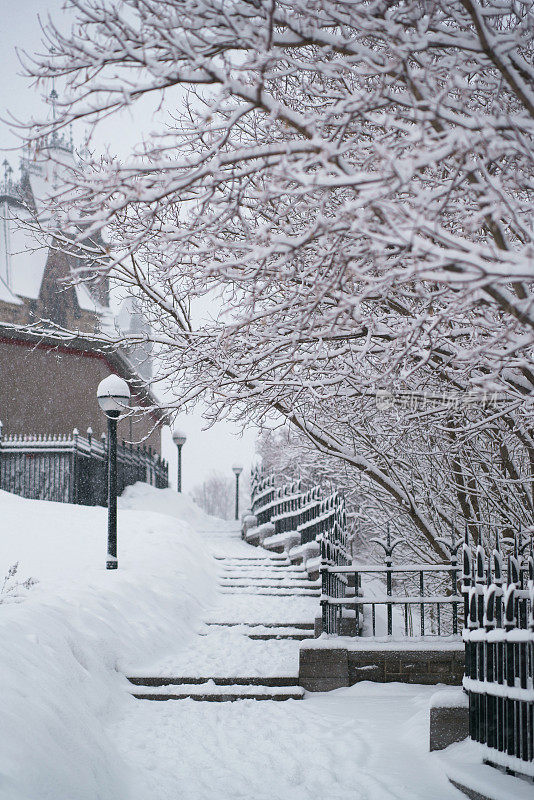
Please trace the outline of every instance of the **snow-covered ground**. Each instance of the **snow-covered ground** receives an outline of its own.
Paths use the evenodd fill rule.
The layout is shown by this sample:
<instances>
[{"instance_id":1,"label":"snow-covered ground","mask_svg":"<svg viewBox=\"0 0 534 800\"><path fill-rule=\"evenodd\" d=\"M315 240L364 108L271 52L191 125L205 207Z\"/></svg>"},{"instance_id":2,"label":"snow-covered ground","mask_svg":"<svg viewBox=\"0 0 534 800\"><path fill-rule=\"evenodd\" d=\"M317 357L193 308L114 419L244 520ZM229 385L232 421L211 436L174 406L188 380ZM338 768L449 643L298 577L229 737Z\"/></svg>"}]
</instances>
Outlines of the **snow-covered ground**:
<instances>
[{"instance_id":1,"label":"snow-covered ground","mask_svg":"<svg viewBox=\"0 0 534 800\"><path fill-rule=\"evenodd\" d=\"M106 509L27 500L0 491L0 574L19 560L19 575L40 581L25 594L24 601L0 603L0 688L0 799L9 800L126 800L129 796L127 763L120 758L107 727L128 700L131 687L123 676L128 664L149 653L153 656L186 647L214 593L216 567L202 537L183 519L191 519L196 527L209 527L210 521L194 505L170 490L158 491L140 484L128 490L120 503L118 526L119 571L105 571L107 524Z\"/></svg>"},{"instance_id":2,"label":"snow-covered ground","mask_svg":"<svg viewBox=\"0 0 534 800\"><path fill-rule=\"evenodd\" d=\"M139 484L127 490L119 505L119 571L105 571L106 510L25 500L0 492L0 565L6 569L18 559L22 576L40 580L19 602L1 602L0 800L235 800L307 800L311 798L377 800L459 800L463 797L446 779L446 759L428 752L429 698L435 687L363 683L354 687L282 702L245 700L234 703L211 703L188 700L157 702L135 700L125 674L258 675L296 675L299 642L248 640L243 629L209 627L206 622L311 622L317 608L317 598L221 593L218 584L231 568L214 555L232 559L261 552L241 542L233 524L208 518L185 497Z\"/></svg>"},{"instance_id":3,"label":"snow-covered ground","mask_svg":"<svg viewBox=\"0 0 534 800\"><path fill-rule=\"evenodd\" d=\"M278 702L245 700L234 703L200 703L192 700L130 704L113 728L113 736L124 758L131 760L133 800L296 800L323 798L327 800L466 800L449 782L436 759L428 754L428 699L434 688L394 684L382 685L367 683L321 695L308 695L305 700Z\"/></svg>"}]
</instances>

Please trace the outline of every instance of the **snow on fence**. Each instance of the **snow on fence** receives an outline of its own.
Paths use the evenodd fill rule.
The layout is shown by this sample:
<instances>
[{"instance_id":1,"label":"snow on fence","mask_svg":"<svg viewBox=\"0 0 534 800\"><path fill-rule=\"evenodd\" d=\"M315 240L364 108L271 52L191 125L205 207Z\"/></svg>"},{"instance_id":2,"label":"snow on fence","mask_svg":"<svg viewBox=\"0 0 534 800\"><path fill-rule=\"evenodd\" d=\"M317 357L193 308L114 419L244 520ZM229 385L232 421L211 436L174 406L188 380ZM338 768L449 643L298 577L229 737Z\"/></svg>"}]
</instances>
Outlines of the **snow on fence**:
<instances>
[{"instance_id":1,"label":"snow on fence","mask_svg":"<svg viewBox=\"0 0 534 800\"><path fill-rule=\"evenodd\" d=\"M273 538L294 532L297 540L293 542L300 551L307 545L316 542L320 549L323 596L327 595L342 600L346 598L348 581L345 575L331 571L325 571L325 567L345 567L351 560L348 545L347 525L344 499L339 492L334 492L325 498L320 487L314 487L304 490L301 481L276 488L274 476L265 476L258 470L253 470L251 484L252 494L252 511L259 527L270 522L274 527ZM336 607L322 604L323 630L335 627L335 617L341 615L341 606Z\"/></svg>"},{"instance_id":2,"label":"snow on fence","mask_svg":"<svg viewBox=\"0 0 534 800\"><path fill-rule=\"evenodd\" d=\"M442 543L449 552L449 562L441 564L393 564L393 551L403 540L399 538L392 539L388 528L386 537L372 539L384 550L384 565L352 563L342 566L332 563L326 556L322 563L323 588L321 602L323 609L324 630L330 634L339 635L342 627L343 612L348 611L356 616L354 631L361 634L364 628L364 619L370 615L369 626L371 636L400 634L406 637L435 635L440 636L458 635L458 610L464 600L458 593L458 552L461 542ZM351 597L345 597L330 589L334 577L349 580L354 589ZM378 594L368 586L362 587L362 576L374 578L382 578L386 588L385 594ZM377 608L385 611L386 627L384 631L377 631ZM404 586L400 586L402 577ZM325 614L325 608L331 610ZM394 631L394 613L396 615Z\"/></svg>"},{"instance_id":3,"label":"snow on fence","mask_svg":"<svg viewBox=\"0 0 534 800\"><path fill-rule=\"evenodd\" d=\"M322 490L317 486L305 489L300 481L287 485L276 487L274 476L263 476L259 470L254 470L252 476L252 511L259 527L269 522L273 527L273 536L291 543L301 552L308 546L316 542L323 561L326 557L331 564L345 565L350 562L348 547L346 517L344 499L337 491L325 497ZM343 577L333 576L330 589L341 597L345 595L345 586L347 582Z\"/></svg>"},{"instance_id":4,"label":"snow on fence","mask_svg":"<svg viewBox=\"0 0 534 800\"><path fill-rule=\"evenodd\" d=\"M385 607L388 635L392 635L395 609L403 611L404 636L435 634L439 636L457 634L462 625L465 648L465 671L463 686L469 698L469 737L482 745L486 762L534 779L534 555L532 540L522 543L518 534L508 557L506 580L499 543L489 559L480 545L473 549L469 544L467 530L464 540L440 541L449 558L446 564L393 564L393 551L402 540L386 537L373 540L384 550L385 566L352 563L348 552L345 510L342 498L336 493L323 500L317 487L303 493L299 483L276 488L274 477L255 472L252 482L253 510L259 524L272 523L276 533L298 531L306 542L316 539L320 546L322 589L321 597L323 632L340 635L344 611L351 610L356 616L355 632L361 634L364 606L371 607L371 634L376 635L376 606ZM362 575L385 577L386 593L382 596L362 591ZM401 574L411 577L412 594L397 594ZM417 612L418 626L413 626L412 609ZM432 587L433 593L426 593L427 586ZM441 581L441 592L435 592Z\"/></svg>"},{"instance_id":5,"label":"snow on fence","mask_svg":"<svg viewBox=\"0 0 534 800\"><path fill-rule=\"evenodd\" d=\"M483 548L479 546L474 553L466 541L463 553L462 592L464 596L466 622L463 634L466 659L463 686L469 697L469 735L483 747L485 761L534 779L534 557L531 540L528 554L528 544L522 549L516 538L513 555L508 556L507 579L504 579L502 556L497 547L487 561Z\"/></svg>"},{"instance_id":6,"label":"snow on fence","mask_svg":"<svg viewBox=\"0 0 534 800\"><path fill-rule=\"evenodd\" d=\"M0 438L0 488L27 498L48 500L86 505L107 505L107 442L105 434L99 439L93 438L91 428L87 432L87 437L81 437L76 429L69 435L14 435ZM149 448L127 444L123 441L117 448L117 466L118 494L122 493L125 487L139 481L146 482L158 488L168 487L168 464Z\"/></svg>"}]
</instances>

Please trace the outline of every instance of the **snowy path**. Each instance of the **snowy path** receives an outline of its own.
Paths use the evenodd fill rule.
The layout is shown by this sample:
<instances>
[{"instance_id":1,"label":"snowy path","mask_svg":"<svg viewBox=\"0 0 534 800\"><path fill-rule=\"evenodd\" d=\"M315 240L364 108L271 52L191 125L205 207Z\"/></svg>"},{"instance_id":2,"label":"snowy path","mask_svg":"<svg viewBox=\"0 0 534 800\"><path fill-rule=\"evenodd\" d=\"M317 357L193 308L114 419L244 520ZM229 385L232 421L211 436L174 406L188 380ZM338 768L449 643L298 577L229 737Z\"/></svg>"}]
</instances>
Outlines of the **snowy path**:
<instances>
[{"instance_id":1,"label":"snowy path","mask_svg":"<svg viewBox=\"0 0 534 800\"><path fill-rule=\"evenodd\" d=\"M190 699L165 702L131 701L109 732L130 769L132 800L309 800L313 798L375 800L458 800L463 796L449 784L436 759L428 754L428 700L435 687L365 684L325 694L307 694L304 701L290 700L283 702L247 700L231 703L198 702ZM178 676L297 676L299 640L249 639L250 632L269 633L274 625L293 625L293 634L301 633L310 626L318 609L317 597L257 594L252 586L228 589L228 576L246 573L262 583L289 582L289 573L268 559L265 552L244 544L235 532L209 533L211 550L218 561L219 585L224 585L191 646L151 664L140 665L131 675ZM294 569L294 591L299 591L301 575ZM243 568L241 559L250 558Z\"/></svg>"},{"instance_id":2,"label":"snowy path","mask_svg":"<svg viewBox=\"0 0 534 800\"><path fill-rule=\"evenodd\" d=\"M126 761L131 762L132 800L306 800L320 797L330 800L459 800L464 797L449 784L436 758L428 754L428 699L434 688L364 683L354 687L320 695L308 695L304 701L275 702L246 700L235 703L200 703L189 700L161 703L139 702L114 726L113 738Z\"/></svg>"},{"instance_id":3,"label":"snowy path","mask_svg":"<svg viewBox=\"0 0 534 800\"><path fill-rule=\"evenodd\" d=\"M242 541L238 532L230 530L225 532L203 532L209 541L218 569L219 591L217 601L205 618L196 638L192 645L157 661L131 670L130 675L219 677L290 676L298 677L299 640L248 638L273 635L312 636L314 618L318 611L318 587L307 580L305 572L297 567L288 566L282 557L250 546ZM294 626L308 626L305 631Z\"/></svg>"}]
</instances>

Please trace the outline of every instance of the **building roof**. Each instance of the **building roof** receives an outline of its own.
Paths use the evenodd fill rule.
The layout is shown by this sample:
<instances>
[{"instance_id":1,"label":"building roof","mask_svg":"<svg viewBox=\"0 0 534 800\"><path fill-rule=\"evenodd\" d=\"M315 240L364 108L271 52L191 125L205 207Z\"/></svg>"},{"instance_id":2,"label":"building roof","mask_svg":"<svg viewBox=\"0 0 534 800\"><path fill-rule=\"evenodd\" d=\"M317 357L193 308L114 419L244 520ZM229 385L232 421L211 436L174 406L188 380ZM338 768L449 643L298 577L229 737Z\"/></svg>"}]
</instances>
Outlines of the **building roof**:
<instances>
[{"instance_id":1,"label":"building roof","mask_svg":"<svg viewBox=\"0 0 534 800\"><path fill-rule=\"evenodd\" d=\"M66 170L75 164L72 145L63 138L54 137L40 149L48 152L43 156L31 158L27 154L21 161L21 181L12 182L10 166L4 161L4 181L0 183L0 336L11 341L55 348L66 347L71 351L94 354L103 359L124 378L132 382L138 394L151 406L157 406L157 401L150 391L140 386L151 378L151 349L142 343L121 350L114 346L102 344L100 333L116 339L118 330L124 335L145 333L149 328L133 298L126 298L117 317L110 309L107 277L97 281L76 282L76 272L82 263L76 253L76 246L64 246L65 239L69 237L58 221L60 217L51 212L50 199L60 196L62 183L67 184ZM39 324L39 319L52 321L53 325ZM158 418L163 419L164 413L157 413ZM31 228L39 229L37 236ZM72 335L64 330L74 329Z\"/></svg>"}]
</instances>

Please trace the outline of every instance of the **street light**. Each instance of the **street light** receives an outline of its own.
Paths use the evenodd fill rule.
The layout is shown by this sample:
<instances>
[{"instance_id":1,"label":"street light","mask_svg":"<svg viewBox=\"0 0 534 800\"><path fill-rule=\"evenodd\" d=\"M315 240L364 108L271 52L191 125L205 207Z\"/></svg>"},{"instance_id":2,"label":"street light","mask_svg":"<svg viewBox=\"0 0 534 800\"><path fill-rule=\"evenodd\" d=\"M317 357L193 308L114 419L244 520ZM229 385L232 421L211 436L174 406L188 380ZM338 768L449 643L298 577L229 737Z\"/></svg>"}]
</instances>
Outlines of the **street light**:
<instances>
[{"instance_id":1,"label":"street light","mask_svg":"<svg viewBox=\"0 0 534 800\"><path fill-rule=\"evenodd\" d=\"M235 519L238 520L239 518L239 477L243 469L243 467L239 465L233 465L232 469L235 475L236 480L235 493Z\"/></svg>"},{"instance_id":2,"label":"street light","mask_svg":"<svg viewBox=\"0 0 534 800\"><path fill-rule=\"evenodd\" d=\"M182 478L181 455L182 446L185 444L187 438L185 434L180 431L175 430L172 435L173 442L177 447L178 452L177 471L177 492L181 494L182 486Z\"/></svg>"},{"instance_id":3,"label":"street light","mask_svg":"<svg viewBox=\"0 0 534 800\"><path fill-rule=\"evenodd\" d=\"M117 548L117 422L120 415L128 406L130 398L130 391L127 383L117 375L112 374L100 382L97 391L97 400L108 421L108 544L106 569L118 569Z\"/></svg>"}]
</instances>

